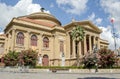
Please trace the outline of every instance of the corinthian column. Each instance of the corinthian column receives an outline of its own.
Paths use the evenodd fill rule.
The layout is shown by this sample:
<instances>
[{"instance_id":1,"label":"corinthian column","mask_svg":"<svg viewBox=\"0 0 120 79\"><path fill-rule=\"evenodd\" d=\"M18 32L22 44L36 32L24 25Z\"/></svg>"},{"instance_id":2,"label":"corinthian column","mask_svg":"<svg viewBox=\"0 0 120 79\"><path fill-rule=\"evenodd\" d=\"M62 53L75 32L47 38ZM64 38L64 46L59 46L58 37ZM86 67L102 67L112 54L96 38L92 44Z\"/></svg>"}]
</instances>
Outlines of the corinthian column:
<instances>
[{"instance_id":1,"label":"corinthian column","mask_svg":"<svg viewBox=\"0 0 120 79\"><path fill-rule=\"evenodd\" d=\"M42 53L42 34L39 34L38 37L38 44L37 44L39 51L39 53Z\"/></svg>"},{"instance_id":2,"label":"corinthian column","mask_svg":"<svg viewBox=\"0 0 120 79\"><path fill-rule=\"evenodd\" d=\"M81 40L78 45L79 45L78 48L78 52L80 57L82 57L82 54L81 43L82 45Z\"/></svg>"},{"instance_id":3,"label":"corinthian column","mask_svg":"<svg viewBox=\"0 0 120 79\"><path fill-rule=\"evenodd\" d=\"M86 40L86 34L84 37L84 54L88 53L87 52L87 46L86 43L87 45Z\"/></svg>"},{"instance_id":4,"label":"corinthian column","mask_svg":"<svg viewBox=\"0 0 120 79\"><path fill-rule=\"evenodd\" d=\"M27 47L26 45L27 48L25 49L29 49L30 47L30 39L31 39L30 35L30 31L27 31L26 36L26 41L25 39L26 43Z\"/></svg>"},{"instance_id":5,"label":"corinthian column","mask_svg":"<svg viewBox=\"0 0 120 79\"><path fill-rule=\"evenodd\" d=\"M14 50L15 40L15 29L12 29L12 39L11 48L12 52Z\"/></svg>"},{"instance_id":6,"label":"corinthian column","mask_svg":"<svg viewBox=\"0 0 120 79\"><path fill-rule=\"evenodd\" d=\"M91 42L91 36L89 34L89 52L91 53L92 48L91 45L92 47Z\"/></svg>"},{"instance_id":7,"label":"corinthian column","mask_svg":"<svg viewBox=\"0 0 120 79\"><path fill-rule=\"evenodd\" d=\"M96 43L96 40L94 35L93 37L93 45L97 44Z\"/></svg>"},{"instance_id":8,"label":"corinthian column","mask_svg":"<svg viewBox=\"0 0 120 79\"><path fill-rule=\"evenodd\" d=\"M76 41L72 40L73 48L72 46L73 52L72 50L73 54L72 52L74 59L76 57L75 50L75 42Z\"/></svg>"},{"instance_id":9,"label":"corinthian column","mask_svg":"<svg viewBox=\"0 0 120 79\"><path fill-rule=\"evenodd\" d=\"M97 37L97 44L99 50L100 48L100 39L101 38Z\"/></svg>"}]
</instances>

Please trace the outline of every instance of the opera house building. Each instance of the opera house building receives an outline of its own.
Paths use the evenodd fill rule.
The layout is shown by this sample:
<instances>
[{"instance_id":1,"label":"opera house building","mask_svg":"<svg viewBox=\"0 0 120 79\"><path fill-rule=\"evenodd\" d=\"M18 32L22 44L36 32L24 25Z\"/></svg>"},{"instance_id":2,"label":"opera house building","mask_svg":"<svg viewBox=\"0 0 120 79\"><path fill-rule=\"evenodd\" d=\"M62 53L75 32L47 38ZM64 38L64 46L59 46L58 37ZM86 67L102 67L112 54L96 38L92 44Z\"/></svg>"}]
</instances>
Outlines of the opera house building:
<instances>
[{"instance_id":1,"label":"opera house building","mask_svg":"<svg viewBox=\"0 0 120 79\"><path fill-rule=\"evenodd\" d=\"M100 29L90 21L77 21L73 20L69 23L65 25L61 25L61 22L52 15L44 12L38 12L34 13L31 13L33 14L17 17L12 19L9 24L8 24L4 30L4 34L1 34L0 37L0 53L2 50L1 56L3 53L5 54L9 52L9 50L13 51L14 50L18 52L20 52L23 50L32 49L36 51L40 54L41 54L42 58L44 58L44 60L42 60L43 64L41 65L46 66L46 65L53 66L71 66L75 64L76 60L76 54L77 56L76 49L76 41L72 39L71 33L72 31L76 26L76 24L84 28L85 35L83 41L79 42L79 48L78 52L81 58L85 55L90 54L88 53L93 53L93 48L94 44L96 44L98 49L103 48L107 48L109 44L108 41L104 40L100 38L100 33L101 35L102 30ZM4 52L3 50L4 47Z\"/></svg>"}]
</instances>

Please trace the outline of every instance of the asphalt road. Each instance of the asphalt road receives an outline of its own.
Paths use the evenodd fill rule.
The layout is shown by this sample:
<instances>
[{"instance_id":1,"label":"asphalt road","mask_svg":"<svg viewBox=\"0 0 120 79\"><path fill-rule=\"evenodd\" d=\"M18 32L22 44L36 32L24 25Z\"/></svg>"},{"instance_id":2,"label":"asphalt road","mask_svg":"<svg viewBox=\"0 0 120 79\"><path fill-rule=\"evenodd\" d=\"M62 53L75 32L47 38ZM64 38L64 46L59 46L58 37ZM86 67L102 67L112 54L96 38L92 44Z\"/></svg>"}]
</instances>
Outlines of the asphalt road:
<instances>
[{"instance_id":1,"label":"asphalt road","mask_svg":"<svg viewBox=\"0 0 120 79\"><path fill-rule=\"evenodd\" d=\"M0 72L0 79L120 79L120 74L116 73L105 73L107 74L103 73L84 73L86 74L80 73L75 73L61 72L54 73L50 72L39 72L35 73L35 72L28 73L14 72Z\"/></svg>"}]
</instances>

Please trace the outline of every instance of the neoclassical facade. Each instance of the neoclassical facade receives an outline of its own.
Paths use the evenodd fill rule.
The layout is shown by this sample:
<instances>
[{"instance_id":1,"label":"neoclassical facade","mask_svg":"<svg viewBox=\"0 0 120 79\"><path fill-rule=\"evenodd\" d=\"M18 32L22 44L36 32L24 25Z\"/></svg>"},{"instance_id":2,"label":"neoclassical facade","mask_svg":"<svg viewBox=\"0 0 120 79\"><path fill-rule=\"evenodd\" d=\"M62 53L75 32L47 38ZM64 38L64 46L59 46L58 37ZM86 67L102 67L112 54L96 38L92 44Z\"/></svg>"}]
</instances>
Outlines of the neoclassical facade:
<instances>
[{"instance_id":1,"label":"neoclassical facade","mask_svg":"<svg viewBox=\"0 0 120 79\"><path fill-rule=\"evenodd\" d=\"M9 24L6 27L4 31L6 35L4 52L5 54L8 53L9 50L14 50L20 52L23 50L32 49L37 51L42 57L42 65L45 66L47 65L52 66L70 66L75 64L76 62L76 44L75 40L72 40L71 33L71 32L76 26L76 24L79 25L84 28L85 32L85 35L84 40L79 43L79 53L80 57L82 57L87 54L90 53L92 53L93 49L93 45L97 44L98 49L102 48L100 46L104 47L104 46L108 47L108 42L101 39L100 38L100 33L102 32L99 28L89 21L71 21L69 24L62 26L59 20L56 19L53 15L42 12L37 12L29 15L13 18Z\"/></svg>"},{"instance_id":2,"label":"neoclassical facade","mask_svg":"<svg viewBox=\"0 0 120 79\"><path fill-rule=\"evenodd\" d=\"M0 58L3 56L4 52L5 39L5 34L0 34Z\"/></svg>"}]
</instances>

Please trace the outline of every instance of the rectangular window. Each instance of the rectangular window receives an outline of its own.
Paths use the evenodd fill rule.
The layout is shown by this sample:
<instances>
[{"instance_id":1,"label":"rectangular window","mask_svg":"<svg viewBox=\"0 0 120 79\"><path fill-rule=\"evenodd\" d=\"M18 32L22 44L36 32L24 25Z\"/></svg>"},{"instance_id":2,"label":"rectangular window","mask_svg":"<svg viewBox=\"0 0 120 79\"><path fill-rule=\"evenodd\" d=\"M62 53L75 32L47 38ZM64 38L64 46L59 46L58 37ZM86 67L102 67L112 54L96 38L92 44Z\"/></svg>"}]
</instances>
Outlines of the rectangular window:
<instances>
[{"instance_id":1,"label":"rectangular window","mask_svg":"<svg viewBox=\"0 0 120 79\"><path fill-rule=\"evenodd\" d=\"M62 41L60 41L60 52L64 52L64 42Z\"/></svg>"}]
</instances>

